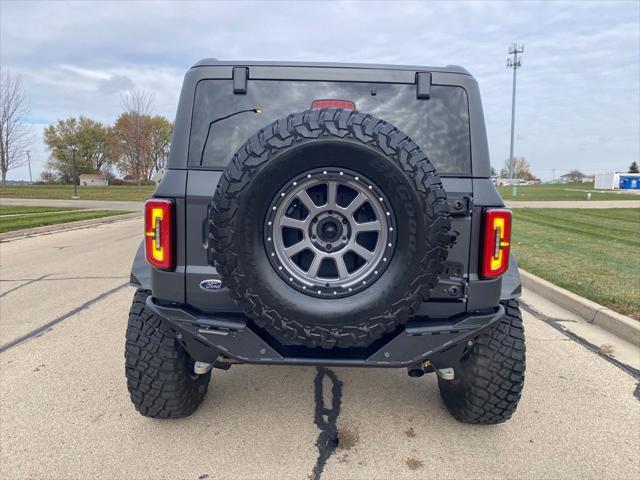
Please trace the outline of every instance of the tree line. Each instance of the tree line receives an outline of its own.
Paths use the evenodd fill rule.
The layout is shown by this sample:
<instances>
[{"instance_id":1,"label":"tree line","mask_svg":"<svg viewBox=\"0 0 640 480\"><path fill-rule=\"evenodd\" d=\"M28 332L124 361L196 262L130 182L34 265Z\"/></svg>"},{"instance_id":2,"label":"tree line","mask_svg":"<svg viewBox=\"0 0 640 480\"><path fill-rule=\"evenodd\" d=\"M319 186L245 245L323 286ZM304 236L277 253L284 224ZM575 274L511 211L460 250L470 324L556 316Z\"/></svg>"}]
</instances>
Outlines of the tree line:
<instances>
[{"instance_id":1,"label":"tree line","mask_svg":"<svg viewBox=\"0 0 640 480\"><path fill-rule=\"evenodd\" d=\"M28 158L28 150L31 140L31 133L29 128L23 120L29 112L28 101L23 91L20 78L7 71L0 70L0 172L2 187L6 182L7 171L24 165Z\"/></svg>"},{"instance_id":2,"label":"tree line","mask_svg":"<svg viewBox=\"0 0 640 480\"><path fill-rule=\"evenodd\" d=\"M112 168L115 167L125 178L140 184L151 180L153 175L165 167L169 152L172 130L172 124L164 116L152 115L152 100L150 95L142 90L135 90L122 97L123 111L111 126L85 117L62 119L44 129L44 142L50 153L45 169L40 176L43 181L69 183L78 182L79 175L86 173L103 174L108 177L113 177Z\"/></svg>"},{"instance_id":3,"label":"tree line","mask_svg":"<svg viewBox=\"0 0 640 480\"><path fill-rule=\"evenodd\" d=\"M87 173L102 174L110 179L114 179L114 169L121 173L123 177L138 184L151 180L154 174L165 167L168 157L173 126L165 117L153 114L153 104L151 95L140 89L125 94L121 99L122 112L111 126L83 116L61 119L45 128L43 140L49 152L49 157L40 179L45 182L77 183L81 174ZM32 141L32 129L28 123L29 105L19 77L3 69L0 73L0 174L3 188L9 170L23 166L29 160L29 148Z\"/></svg>"},{"instance_id":4,"label":"tree line","mask_svg":"<svg viewBox=\"0 0 640 480\"><path fill-rule=\"evenodd\" d=\"M537 179L531 171L531 167L528 161L525 157L514 157L511 163L509 159L505 160L504 166L500 169L499 175L495 168L491 167L491 177L510 178L510 164L512 170L513 178L529 181Z\"/></svg>"}]
</instances>

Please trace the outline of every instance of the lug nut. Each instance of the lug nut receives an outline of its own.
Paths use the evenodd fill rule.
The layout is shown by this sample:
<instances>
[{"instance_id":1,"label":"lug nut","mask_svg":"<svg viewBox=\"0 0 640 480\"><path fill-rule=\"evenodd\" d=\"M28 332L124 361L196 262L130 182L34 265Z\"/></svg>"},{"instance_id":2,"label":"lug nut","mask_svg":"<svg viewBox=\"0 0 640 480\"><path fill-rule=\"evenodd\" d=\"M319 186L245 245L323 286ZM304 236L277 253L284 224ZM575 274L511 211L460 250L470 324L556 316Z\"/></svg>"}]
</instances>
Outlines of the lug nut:
<instances>
[{"instance_id":1,"label":"lug nut","mask_svg":"<svg viewBox=\"0 0 640 480\"><path fill-rule=\"evenodd\" d=\"M332 244L327 244L326 247L326 248L329 252L332 248Z\"/></svg>"}]
</instances>

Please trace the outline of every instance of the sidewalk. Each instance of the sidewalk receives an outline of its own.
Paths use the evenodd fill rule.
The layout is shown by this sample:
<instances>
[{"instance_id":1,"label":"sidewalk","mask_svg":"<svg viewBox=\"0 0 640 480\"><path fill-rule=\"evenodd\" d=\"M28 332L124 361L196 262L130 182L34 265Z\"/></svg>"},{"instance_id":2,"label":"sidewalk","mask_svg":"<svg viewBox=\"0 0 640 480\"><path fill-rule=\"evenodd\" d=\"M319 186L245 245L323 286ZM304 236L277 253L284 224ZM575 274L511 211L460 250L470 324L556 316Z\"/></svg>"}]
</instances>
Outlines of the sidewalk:
<instances>
[{"instance_id":1,"label":"sidewalk","mask_svg":"<svg viewBox=\"0 0 640 480\"><path fill-rule=\"evenodd\" d=\"M599 209L610 208L640 208L640 200L590 200L568 201L537 201L515 200L505 200L506 206L510 208L595 208Z\"/></svg>"},{"instance_id":2,"label":"sidewalk","mask_svg":"<svg viewBox=\"0 0 640 480\"><path fill-rule=\"evenodd\" d=\"M120 201L79 200L35 199L0 198L0 205L15 206L43 206L87 209L110 210L114 210L138 212L143 212L144 202Z\"/></svg>"}]
</instances>

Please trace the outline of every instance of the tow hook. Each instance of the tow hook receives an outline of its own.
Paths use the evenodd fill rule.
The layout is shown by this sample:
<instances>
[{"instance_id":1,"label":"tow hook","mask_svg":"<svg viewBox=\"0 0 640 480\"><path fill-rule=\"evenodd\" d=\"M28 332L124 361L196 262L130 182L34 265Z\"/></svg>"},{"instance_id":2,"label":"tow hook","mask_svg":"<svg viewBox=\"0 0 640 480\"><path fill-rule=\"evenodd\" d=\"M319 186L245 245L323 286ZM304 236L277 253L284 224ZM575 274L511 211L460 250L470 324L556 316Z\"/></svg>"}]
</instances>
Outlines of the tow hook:
<instances>
[{"instance_id":1,"label":"tow hook","mask_svg":"<svg viewBox=\"0 0 640 480\"><path fill-rule=\"evenodd\" d=\"M200 375L205 374L211 370L214 364L198 361L197 360L194 364L194 373Z\"/></svg>"},{"instance_id":2,"label":"tow hook","mask_svg":"<svg viewBox=\"0 0 640 480\"><path fill-rule=\"evenodd\" d=\"M436 371L438 376L443 380L454 380L455 376L455 373L453 368L445 368L443 369L439 369Z\"/></svg>"}]
</instances>

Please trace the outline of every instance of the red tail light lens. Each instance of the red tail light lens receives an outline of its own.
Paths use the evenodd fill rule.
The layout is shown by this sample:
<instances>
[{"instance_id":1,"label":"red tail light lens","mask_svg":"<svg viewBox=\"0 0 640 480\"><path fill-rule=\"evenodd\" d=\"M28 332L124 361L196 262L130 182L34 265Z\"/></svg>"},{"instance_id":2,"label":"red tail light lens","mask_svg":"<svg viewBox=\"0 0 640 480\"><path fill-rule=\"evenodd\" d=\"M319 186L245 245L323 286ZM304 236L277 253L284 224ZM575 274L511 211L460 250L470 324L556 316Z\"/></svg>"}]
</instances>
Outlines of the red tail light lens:
<instances>
[{"instance_id":1,"label":"red tail light lens","mask_svg":"<svg viewBox=\"0 0 640 480\"><path fill-rule=\"evenodd\" d=\"M338 100L315 100L312 104L311 109L336 108L352 110L355 110L356 107L354 102L350 101Z\"/></svg>"},{"instance_id":2,"label":"red tail light lens","mask_svg":"<svg viewBox=\"0 0 640 480\"><path fill-rule=\"evenodd\" d=\"M173 201L164 199L150 199L145 204L145 254L147 262L156 268L164 270L170 270L174 268L174 240L173 230L174 226L173 215Z\"/></svg>"},{"instance_id":3,"label":"red tail light lens","mask_svg":"<svg viewBox=\"0 0 640 480\"><path fill-rule=\"evenodd\" d=\"M511 223L512 215L510 210L506 209L491 209L485 211L484 218L484 231L481 270L481 276L486 279L495 278L505 273L508 268L509 263L511 236Z\"/></svg>"}]
</instances>

